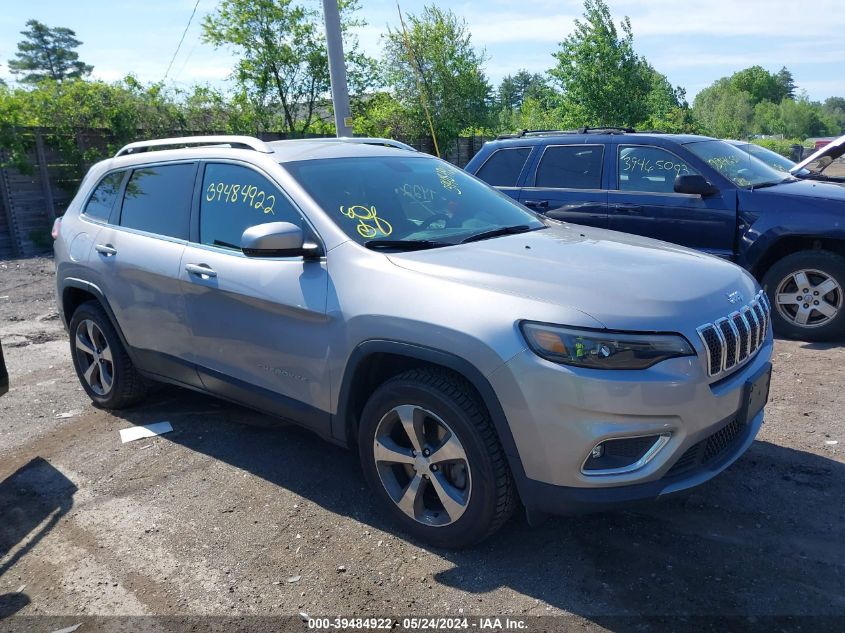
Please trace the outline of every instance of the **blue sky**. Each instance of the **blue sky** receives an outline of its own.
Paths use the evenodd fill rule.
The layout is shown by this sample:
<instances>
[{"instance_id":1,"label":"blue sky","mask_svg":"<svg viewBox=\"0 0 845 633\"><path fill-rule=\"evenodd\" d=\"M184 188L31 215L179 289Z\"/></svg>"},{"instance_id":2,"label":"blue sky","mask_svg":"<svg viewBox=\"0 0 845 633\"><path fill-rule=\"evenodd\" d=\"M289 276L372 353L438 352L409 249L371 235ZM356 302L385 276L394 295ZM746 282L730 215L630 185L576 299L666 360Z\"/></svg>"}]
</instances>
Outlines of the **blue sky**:
<instances>
[{"instance_id":1,"label":"blue sky","mask_svg":"<svg viewBox=\"0 0 845 633\"><path fill-rule=\"evenodd\" d=\"M782 0L714 0L692 3L681 0L607 0L616 21L627 15L631 17L637 50L674 83L687 88L689 98L715 80L754 63L776 72L784 64L792 71L798 86L816 101L832 95L845 96L845 44L842 40L845 24L841 0L816 0L808 4ZM33 17L49 25L73 28L84 45L79 50L82 60L95 66L94 77L116 81L131 72L143 81L159 81L163 76L196 0L29 0L25 2L4 1L0 19L0 76L10 79L6 63L13 55L26 20ZM475 45L488 54L487 73L495 85L503 76L524 68L541 73L551 67L558 42L571 31L573 20L583 12L581 0L468 0L464 2L438 2L443 7L448 7L468 21ZM231 54L200 43L202 17L213 9L217 0L200 0L198 12L170 72L170 81L181 87L196 82L224 86L234 60ZM398 22L395 1L362 0L362 15L369 24L358 33L365 50L374 56L380 52L380 34ZM423 6L423 0L401 0L403 11L413 13ZM304 0L319 8L319 0Z\"/></svg>"}]
</instances>

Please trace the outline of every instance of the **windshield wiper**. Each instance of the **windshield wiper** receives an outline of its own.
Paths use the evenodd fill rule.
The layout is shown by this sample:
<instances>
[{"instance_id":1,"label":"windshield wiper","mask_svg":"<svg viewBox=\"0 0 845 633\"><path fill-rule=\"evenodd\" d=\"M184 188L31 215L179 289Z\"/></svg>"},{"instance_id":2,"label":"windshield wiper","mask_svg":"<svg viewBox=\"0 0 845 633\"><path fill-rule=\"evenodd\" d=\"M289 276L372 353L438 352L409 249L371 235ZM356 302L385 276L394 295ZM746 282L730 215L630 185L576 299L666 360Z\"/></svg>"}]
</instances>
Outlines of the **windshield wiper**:
<instances>
[{"instance_id":1,"label":"windshield wiper","mask_svg":"<svg viewBox=\"0 0 845 633\"><path fill-rule=\"evenodd\" d=\"M404 250L408 251L417 250L422 250L455 245L451 243L428 240L370 240L364 243L365 247L372 250Z\"/></svg>"},{"instance_id":2,"label":"windshield wiper","mask_svg":"<svg viewBox=\"0 0 845 633\"><path fill-rule=\"evenodd\" d=\"M463 239L460 243L462 244L507 235L523 233L533 230L529 225L514 225L516 226L501 227L473 235ZM545 228L544 226L534 228Z\"/></svg>"},{"instance_id":3,"label":"windshield wiper","mask_svg":"<svg viewBox=\"0 0 845 633\"><path fill-rule=\"evenodd\" d=\"M757 189L764 188L795 181L799 179L792 177L787 177L782 180L776 181L769 181L753 185L751 189Z\"/></svg>"}]
</instances>

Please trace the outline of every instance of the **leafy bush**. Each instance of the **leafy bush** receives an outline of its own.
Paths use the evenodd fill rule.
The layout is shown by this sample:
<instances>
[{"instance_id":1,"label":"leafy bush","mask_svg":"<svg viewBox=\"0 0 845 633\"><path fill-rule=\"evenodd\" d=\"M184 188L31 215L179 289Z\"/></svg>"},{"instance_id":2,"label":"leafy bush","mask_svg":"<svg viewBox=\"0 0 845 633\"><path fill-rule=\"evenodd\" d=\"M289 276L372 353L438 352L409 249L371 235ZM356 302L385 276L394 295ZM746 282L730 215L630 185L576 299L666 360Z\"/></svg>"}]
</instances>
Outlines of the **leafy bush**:
<instances>
[{"instance_id":1,"label":"leafy bush","mask_svg":"<svg viewBox=\"0 0 845 633\"><path fill-rule=\"evenodd\" d=\"M801 145L801 141L797 139L779 139L769 138L767 139L753 139L753 143L771 150L788 158L790 157L791 150L791 146L796 144Z\"/></svg>"}]
</instances>

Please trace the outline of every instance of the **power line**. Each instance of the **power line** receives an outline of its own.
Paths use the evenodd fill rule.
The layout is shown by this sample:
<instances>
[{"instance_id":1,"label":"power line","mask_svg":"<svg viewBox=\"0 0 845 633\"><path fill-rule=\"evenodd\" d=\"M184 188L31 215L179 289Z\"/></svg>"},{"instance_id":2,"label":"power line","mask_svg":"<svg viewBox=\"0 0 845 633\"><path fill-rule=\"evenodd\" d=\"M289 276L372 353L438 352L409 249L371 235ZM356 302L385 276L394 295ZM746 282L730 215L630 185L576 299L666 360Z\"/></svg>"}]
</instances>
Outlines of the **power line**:
<instances>
[{"instance_id":1,"label":"power line","mask_svg":"<svg viewBox=\"0 0 845 633\"><path fill-rule=\"evenodd\" d=\"M166 79L180 50L198 7L200 0L196 0L194 7L187 24L183 32L179 42L167 68L167 69L161 81L163 83Z\"/></svg>"}]
</instances>

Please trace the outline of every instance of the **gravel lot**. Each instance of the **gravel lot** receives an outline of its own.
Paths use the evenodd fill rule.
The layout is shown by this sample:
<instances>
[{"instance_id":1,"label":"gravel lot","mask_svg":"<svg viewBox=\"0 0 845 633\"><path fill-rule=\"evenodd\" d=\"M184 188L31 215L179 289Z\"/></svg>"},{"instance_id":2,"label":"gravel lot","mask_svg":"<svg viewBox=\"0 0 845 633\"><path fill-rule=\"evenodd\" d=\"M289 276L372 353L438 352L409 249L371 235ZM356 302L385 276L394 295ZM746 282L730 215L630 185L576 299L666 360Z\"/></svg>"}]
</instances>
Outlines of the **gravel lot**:
<instances>
[{"instance_id":1,"label":"gravel lot","mask_svg":"<svg viewBox=\"0 0 845 633\"><path fill-rule=\"evenodd\" d=\"M351 616L460 615L569 616L559 621L576 630L644 630L630 616L684 616L671 622L695 622L695 616L825 616L845 627L845 347L778 340L775 350L775 370L766 424L751 450L725 474L687 495L615 513L553 519L534 529L517 515L498 535L471 551L436 551L394 532L377 511L353 455L300 430L230 404L175 388L162 388L143 407L115 414L93 408L81 389L71 366L67 338L54 308L52 259L0 261L0 332L11 376L11 392L0 400L0 617L13 628L25 621L36 630L54 630L22 616L61 615L71 625L84 615L238 616L310 614ZM166 436L121 445L117 431L132 424L170 420L175 430Z\"/></svg>"}]
</instances>

